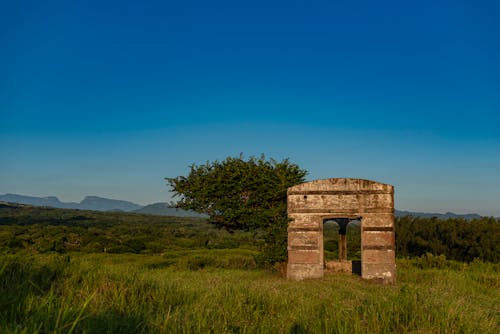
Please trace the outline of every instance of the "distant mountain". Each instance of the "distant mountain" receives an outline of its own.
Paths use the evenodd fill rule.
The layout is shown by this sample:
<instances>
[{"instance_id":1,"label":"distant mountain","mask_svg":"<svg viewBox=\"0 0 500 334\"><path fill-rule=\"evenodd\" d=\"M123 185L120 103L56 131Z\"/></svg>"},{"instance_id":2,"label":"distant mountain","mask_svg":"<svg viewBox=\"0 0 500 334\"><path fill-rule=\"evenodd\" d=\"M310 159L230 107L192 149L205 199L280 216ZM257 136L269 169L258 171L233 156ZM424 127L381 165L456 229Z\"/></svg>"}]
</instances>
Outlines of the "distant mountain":
<instances>
[{"instance_id":1,"label":"distant mountain","mask_svg":"<svg viewBox=\"0 0 500 334\"><path fill-rule=\"evenodd\" d=\"M450 212L444 213L446 214L437 213L433 213L415 212L395 210L395 216L398 217L411 216L425 218L430 218L435 217L439 219L458 218L460 218L470 220L479 218L483 217L478 214L457 214Z\"/></svg>"},{"instance_id":2,"label":"distant mountain","mask_svg":"<svg viewBox=\"0 0 500 334\"><path fill-rule=\"evenodd\" d=\"M86 196L80 203L80 209L88 210L105 211L115 210L128 211L133 211L142 208L142 206L128 201L110 199L94 196Z\"/></svg>"},{"instance_id":3,"label":"distant mountain","mask_svg":"<svg viewBox=\"0 0 500 334\"><path fill-rule=\"evenodd\" d=\"M45 206L59 208L118 212L122 211L127 212L134 212L147 214L184 217L206 217L208 216L191 211L173 208L166 203L156 203L144 206L139 205L128 201L109 199L96 196L86 196L80 203L68 202L61 202L57 197L53 196L41 197L27 196L15 194L0 195L0 201L38 206ZM415 212L395 210L395 216L399 217L408 216L406 215L426 218L435 217L440 219L455 218L472 219L481 218L480 214L457 214L449 212L444 214L438 213L433 213Z\"/></svg>"},{"instance_id":4,"label":"distant mountain","mask_svg":"<svg viewBox=\"0 0 500 334\"><path fill-rule=\"evenodd\" d=\"M110 199L93 196L86 196L80 203L68 202L61 202L56 196L41 197L37 197L12 194L7 194L5 195L0 195L0 201L38 206L45 206L59 208L103 211L119 210L122 211L133 211L142 208L142 206L128 201Z\"/></svg>"},{"instance_id":5,"label":"distant mountain","mask_svg":"<svg viewBox=\"0 0 500 334\"><path fill-rule=\"evenodd\" d=\"M209 216L201 214L193 211L189 211L172 207L167 203L155 203L153 204L147 205L140 209L134 211L134 212L146 214L159 215L171 216L184 217L200 217L205 218Z\"/></svg>"},{"instance_id":6,"label":"distant mountain","mask_svg":"<svg viewBox=\"0 0 500 334\"><path fill-rule=\"evenodd\" d=\"M42 197L27 196L15 194L6 194L4 195L0 195L0 201L10 202L13 203L26 204L36 206L47 206L59 208L76 208L80 203L68 203L60 202L58 198L54 196Z\"/></svg>"},{"instance_id":7,"label":"distant mountain","mask_svg":"<svg viewBox=\"0 0 500 334\"><path fill-rule=\"evenodd\" d=\"M205 218L205 215L190 211L174 208L165 203L156 203L144 206L139 205L132 202L120 200L109 199L96 196L86 196L80 203L68 202L61 202L56 196L41 197L27 196L15 194L0 195L0 201L14 203L24 204L36 206L43 206L70 209L91 210L98 211L121 212L133 212L146 214L170 216L185 217L200 217Z\"/></svg>"}]
</instances>

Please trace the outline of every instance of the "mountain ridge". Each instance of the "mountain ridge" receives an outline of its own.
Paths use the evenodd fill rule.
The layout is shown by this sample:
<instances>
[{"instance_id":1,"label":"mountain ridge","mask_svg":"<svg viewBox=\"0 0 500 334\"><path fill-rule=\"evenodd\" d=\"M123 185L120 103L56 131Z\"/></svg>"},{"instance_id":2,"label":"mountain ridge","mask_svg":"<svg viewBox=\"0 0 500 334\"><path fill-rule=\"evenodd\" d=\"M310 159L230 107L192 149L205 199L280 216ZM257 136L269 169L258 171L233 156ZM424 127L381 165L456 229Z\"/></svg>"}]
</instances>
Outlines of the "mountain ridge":
<instances>
[{"instance_id":1,"label":"mountain ridge","mask_svg":"<svg viewBox=\"0 0 500 334\"><path fill-rule=\"evenodd\" d=\"M0 201L38 206L45 206L58 208L73 209L89 210L102 211L119 210L127 212L137 210L142 208L144 206L128 201L112 199L96 196L86 196L80 203L72 202L62 202L55 196L38 197L7 193L4 195L0 195Z\"/></svg>"},{"instance_id":2,"label":"mountain ridge","mask_svg":"<svg viewBox=\"0 0 500 334\"><path fill-rule=\"evenodd\" d=\"M147 214L158 215L174 216L181 217L194 217L207 218L208 215L198 213L193 211L176 208L171 206L167 203L163 202L160 202L147 205L138 210L134 210L134 212Z\"/></svg>"},{"instance_id":3,"label":"mountain ridge","mask_svg":"<svg viewBox=\"0 0 500 334\"><path fill-rule=\"evenodd\" d=\"M150 204L144 206L129 201L113 199L90 195L85 197L81 202L62 202L55 196L38 197L7 193L4 195L0 195L0 201L37 206L43 206L59 208L102 211L117 211L132 212L146 214L185 217L206 217L208 216L192 211L184 210L173 207L167 203L161 202ZM456 214L451 212L441 213L414 212L402 210L395 210L395 217L412 216L426 218L435 217L439 219L456 218L460 218L469 220L483 217L477 213L461 214Z\"/></svg>"},{"instance_id":4,"label":"mountain ridge","mask_svg":"<svg viewBox=\"0 0 500 334\"><path fill-rule=\"evenodd\" d=\"M414 212L402 210L395 210L394 215L397 217L411 216L423 218L432 218L434 217L439 219L458 218L469 220L481 218L482 216L476 213L460 214L456 214L451 212L441 213L434 213L418 212Z\"/></svg>"}]
</instances>

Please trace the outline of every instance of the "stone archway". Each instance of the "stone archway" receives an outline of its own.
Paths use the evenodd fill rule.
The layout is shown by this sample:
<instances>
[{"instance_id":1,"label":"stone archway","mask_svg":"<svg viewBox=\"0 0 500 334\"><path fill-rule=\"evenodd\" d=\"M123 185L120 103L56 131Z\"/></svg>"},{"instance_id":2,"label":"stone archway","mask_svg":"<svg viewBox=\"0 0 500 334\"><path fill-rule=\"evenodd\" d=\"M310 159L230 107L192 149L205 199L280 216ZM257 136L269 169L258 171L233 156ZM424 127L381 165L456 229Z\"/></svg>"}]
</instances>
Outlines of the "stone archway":
<instances>
[{"instance_id":1,"label":"stone archway","mask_svg":"<svg viewBox=\"0 0 500 334\"><path fill-rule=\"evenodd\" d=\"M352 272L361 275L360 261L352 261L348 259L347 226L353 221L360 222L361 217L353 218L337 218L323 218L323 241L324 247L323 251L324 257L324 270L327 272ZM338 256L338 260L328 260L325 253L326 245L326 232L325 223L334 222L338 227L338 243L337 248Z\"/></svg>"},{"instance_id":2,"label":"stone archway","mask_svg":"<svg viewBox=\"0 0 500 334\"><path fill-rule=\"evenodd\" d=\"M361 219L361 275L363 279L375 280L385 283L394 283L396 278L395 250L394 211L394 186L363 179L333 178L332 179L318 180L297 185L288 189L288 215L292 219L288 227L288 254L287 277L295 280L323 277L325 265L323 246L323 221L330 220L347 221L357 219Z\"/></svg>"}]
</instances>

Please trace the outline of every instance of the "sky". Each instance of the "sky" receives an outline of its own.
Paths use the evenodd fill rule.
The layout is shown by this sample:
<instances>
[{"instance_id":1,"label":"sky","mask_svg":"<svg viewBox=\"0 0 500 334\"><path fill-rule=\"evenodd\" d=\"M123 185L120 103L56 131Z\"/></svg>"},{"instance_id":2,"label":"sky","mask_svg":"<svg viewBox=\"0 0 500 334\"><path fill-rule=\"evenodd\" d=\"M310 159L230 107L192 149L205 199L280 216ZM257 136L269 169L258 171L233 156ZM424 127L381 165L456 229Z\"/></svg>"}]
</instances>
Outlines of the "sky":
<instances>
[{"instance_id":1,"label":"sky","mask_svg":"<svg viewBox=\"0 0 500 334\"><path fill-rule=\"evenodd\" d=\"M25 1L0 1L0 192L39 196L56 196L63 201L81 201L86 194L126 200L142 204L171 201L171 194L163 178L188 174L189 166L243 154L247 157L262 154L279 160L287 158L309 172L307 180L337 177L363 178L394 185L396 209L412 211L470 213L500 216L500 6L500 2L479 0L361 1L146 1Z\"/></svg>"}]
</instances>

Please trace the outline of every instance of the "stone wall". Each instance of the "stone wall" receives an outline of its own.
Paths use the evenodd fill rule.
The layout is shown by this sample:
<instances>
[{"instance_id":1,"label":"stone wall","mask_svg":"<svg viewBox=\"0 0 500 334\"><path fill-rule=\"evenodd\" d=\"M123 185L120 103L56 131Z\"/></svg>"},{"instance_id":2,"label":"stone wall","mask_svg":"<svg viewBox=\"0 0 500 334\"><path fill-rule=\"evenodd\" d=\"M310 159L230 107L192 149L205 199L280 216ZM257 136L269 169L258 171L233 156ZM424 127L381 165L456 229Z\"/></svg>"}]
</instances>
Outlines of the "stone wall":
<instances>
[{"instance_id":1,"label":"stone wall","mask_svg":"<svg viewBox=\"0 0 500 334\"><path fill-rule=\"evenodd\" d=\"M288 229L288 259L287 274L288 278L297 280L322 277L324 273L325 264L323 250L323 224L325 220L338 218L361 219L361 276L365 279L376 280L385 283L395 282L396 275L395 262L394 199L394 186L361 179L334 178L332 179L318 180L301 184L288 189L288 214L291 219Z\"/></svg>"}]
</instances>

